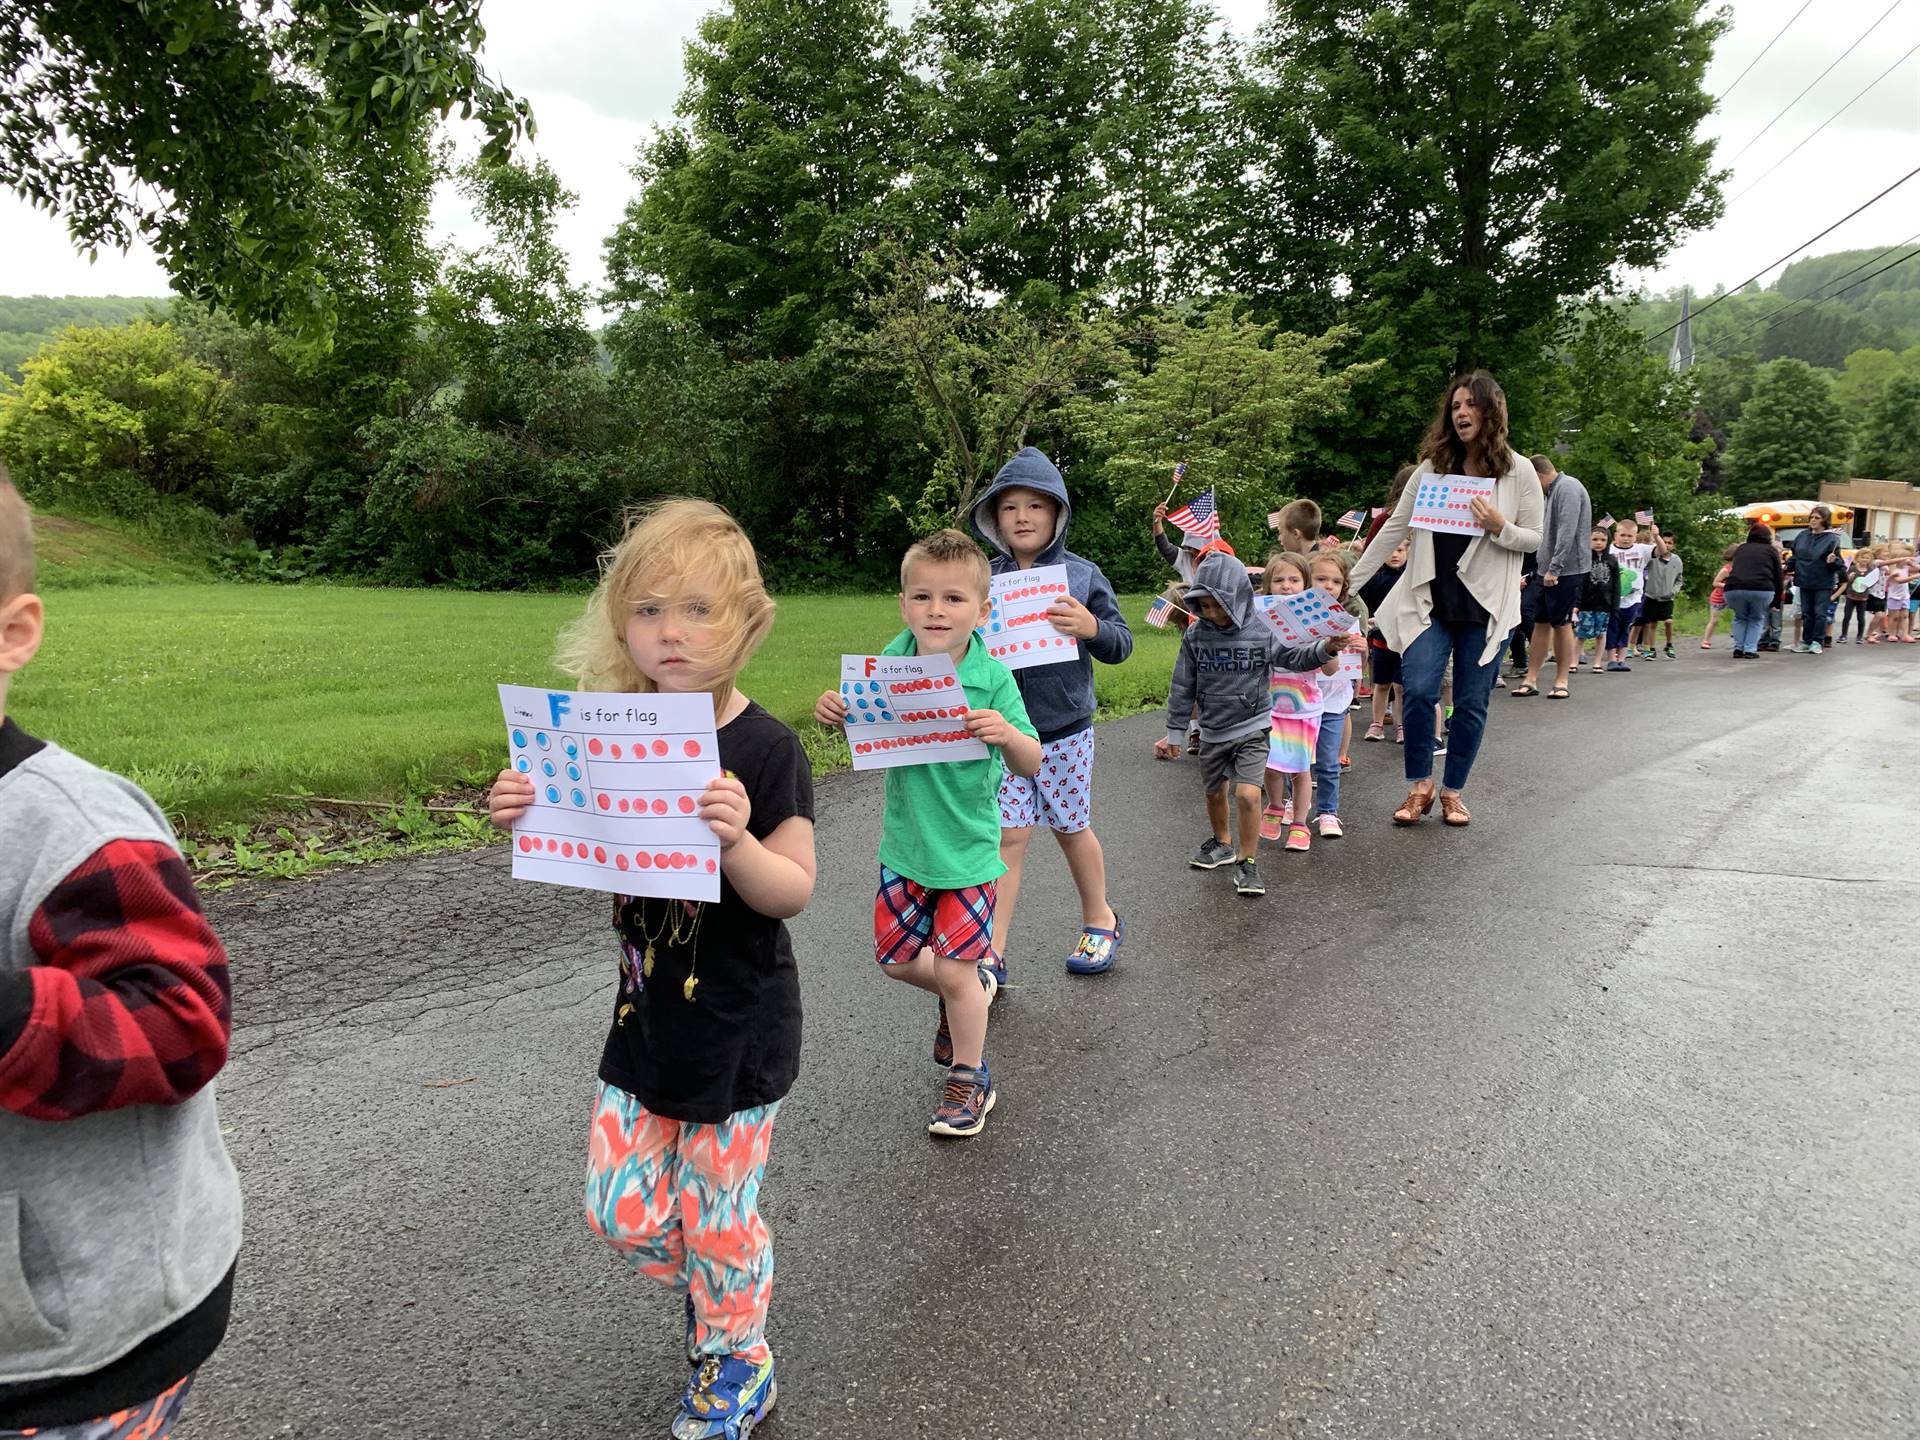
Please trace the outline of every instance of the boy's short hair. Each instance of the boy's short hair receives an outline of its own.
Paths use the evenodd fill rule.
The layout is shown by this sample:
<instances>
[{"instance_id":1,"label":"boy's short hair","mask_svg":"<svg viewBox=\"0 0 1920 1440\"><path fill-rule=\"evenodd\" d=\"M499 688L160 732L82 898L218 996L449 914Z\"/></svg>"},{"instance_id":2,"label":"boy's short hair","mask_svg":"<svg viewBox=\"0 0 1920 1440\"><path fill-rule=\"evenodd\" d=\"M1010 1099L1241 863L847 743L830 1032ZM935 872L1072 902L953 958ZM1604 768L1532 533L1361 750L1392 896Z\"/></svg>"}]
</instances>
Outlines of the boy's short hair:
<instances>
[{"instance_id":1,"label":"boy's short hair","mask_svg":"<svg viewBox=\"0 0 1920 1440\"><path fill-rule=\"evenodd\" d=\"M13 483L4 462L0 462L0 604L33 590L35 581L33 533L30 508Z\"/></svg>"},{"instance_id":2,"label":"boy's short hair","mask_svg":"<svg viewBox=\"0 0 1920 1440\"><path fill-rule=\"evenodd\" d=\"M918 541L907 550L901 562L901 585L903 590L908 588L910 570L919 563L946 564L958 563L966 567L976 587L976 592L983 601L989 595L991 572L986 554L972 538L955 528L944 528Z\"/></svg>"},{"instance_id":3,"label":"boy's short hair","mask_svg":"<svg viewBox=\"0 0 1920 1440\"><path fill-rule=\"evenodd\" d=\"M1303 498L1291 501L1280 510L1280 527L1283 537L1290 531L1310 542L1316 541L1319 537L1322 523L1322 511L1316 501Z\"/></svg>"}]
</instances>

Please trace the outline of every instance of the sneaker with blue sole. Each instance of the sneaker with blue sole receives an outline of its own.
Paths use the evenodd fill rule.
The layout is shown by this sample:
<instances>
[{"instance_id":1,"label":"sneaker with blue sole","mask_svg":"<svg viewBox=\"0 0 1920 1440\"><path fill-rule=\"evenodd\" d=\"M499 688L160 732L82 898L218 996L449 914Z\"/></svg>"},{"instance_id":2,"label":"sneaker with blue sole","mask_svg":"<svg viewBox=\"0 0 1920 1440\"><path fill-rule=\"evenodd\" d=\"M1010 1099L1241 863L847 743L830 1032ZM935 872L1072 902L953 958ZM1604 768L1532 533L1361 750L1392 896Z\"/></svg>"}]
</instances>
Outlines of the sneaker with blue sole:
<instances>
[{"instance_id":1,"label":"sneaker with blue sole","mask_svg":"<svg viewBox=\"0 0 1920 1440\"><path fill-rule=\"evenodd\" d=\"M1126 933L1124 923L1116 914L1114 926L1111 930L1088 926L1083 929L1078 945L1065 961L1066 972L1071 975L1092 975L1105 973L1111 969L1124 942Z\"/></svg>"},{"instance_id":2,"label":"sneaker with blue sole","mask_svg":"<svg viewBox=\"0 0 1920 1440\"><path fill-rule=\"evenodd\" d=\"M1009 989L1009 976L1004 956L994 953L986 960L977 962L977 970L983 973L982 986L989 989L990 998L998 998L999 992ZM985 975L990 975L994 983L991 987L987 986Z\"/></svg>"},{"instance_id":3,"label":"sneaker with blue sole","mask_svg":"<svg viewBox=\"0 0 1920 1440\"><path fill-rule=\"evenodd\" d=\"M773 1357L757 1363L735 1355L704 1358L690 1380L670 1432L678 1440L744 1440L772 1409L778 1396Z\"/></svg>"}]
</instances>

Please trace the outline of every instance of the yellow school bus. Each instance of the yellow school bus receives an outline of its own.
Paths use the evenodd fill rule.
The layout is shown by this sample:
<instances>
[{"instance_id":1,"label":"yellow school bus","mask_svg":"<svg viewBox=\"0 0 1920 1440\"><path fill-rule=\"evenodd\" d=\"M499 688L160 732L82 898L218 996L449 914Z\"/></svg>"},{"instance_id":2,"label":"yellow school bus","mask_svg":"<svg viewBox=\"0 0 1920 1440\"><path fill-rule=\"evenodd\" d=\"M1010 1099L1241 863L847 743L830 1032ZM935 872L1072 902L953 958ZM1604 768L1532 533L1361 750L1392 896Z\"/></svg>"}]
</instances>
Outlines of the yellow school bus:
<instances>
[{"instance_id":1,"label":"yellow school bus","mask_svg":"<svg viewBox=\"0 0 1920 1440\"><path fill-rule=\"evenodd\" d=\"M1721 511L1724 516L1740 518L1750 524L1756 522L1769 525L1778 543L1789 544L1808 528L1810 513L1815 506L1824 502L1805 500L1777 500L1750 504ZM1851 539L1855 511L1849 506L1829 504L1825 506L1831 513L1830 527L1839 533L1844 543Z\"/></svg>"}]
</instances>

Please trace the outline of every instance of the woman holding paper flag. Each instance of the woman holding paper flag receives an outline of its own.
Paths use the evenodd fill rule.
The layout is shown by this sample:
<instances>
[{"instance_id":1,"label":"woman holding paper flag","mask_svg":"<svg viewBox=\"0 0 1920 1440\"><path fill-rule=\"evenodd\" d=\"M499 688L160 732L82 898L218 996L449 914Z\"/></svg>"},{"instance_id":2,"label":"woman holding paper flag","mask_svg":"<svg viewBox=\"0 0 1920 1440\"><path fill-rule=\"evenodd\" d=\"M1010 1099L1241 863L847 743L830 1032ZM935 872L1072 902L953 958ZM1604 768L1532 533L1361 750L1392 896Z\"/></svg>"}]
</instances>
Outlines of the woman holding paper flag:
<instances>
[{"instance_id":1,"label":"woman holding paper flag","mask_svg":"<svg viewBox=\"0 0 1920 1440\"><path fill-rule=\"evenodd\" d=\"M1420 448L1420 461L1388 519L1353 570L1351 584L1358 590L1404 540L1410 546L1405 571L1373 617L1389 647L1400 652L1405 733L1404 764L1411 793L1392 817L1397 825L1415 824L1434 806L1435 713L1448 663L1452 662L1454 710L1439 801L1446 824L1465 827L1472 818L1461 796L1478 751L1502 643L1519 620L1519 579L1523 556L1538 549L1543 518L1542 490L1530 460L1510 449L1505 394L1488 372L1474 371L1451 382Z\"/></svg>"}]
</instances>

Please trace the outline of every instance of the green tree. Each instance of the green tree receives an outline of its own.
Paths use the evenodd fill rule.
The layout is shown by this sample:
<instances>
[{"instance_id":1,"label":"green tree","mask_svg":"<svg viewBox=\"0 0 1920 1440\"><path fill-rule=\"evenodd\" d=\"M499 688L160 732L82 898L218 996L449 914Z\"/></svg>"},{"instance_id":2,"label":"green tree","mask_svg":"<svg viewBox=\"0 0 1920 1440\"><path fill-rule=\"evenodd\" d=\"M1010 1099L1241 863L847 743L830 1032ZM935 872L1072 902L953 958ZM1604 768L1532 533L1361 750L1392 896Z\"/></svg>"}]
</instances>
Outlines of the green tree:
<instances>
[{"instance_id":1,"label":"green tree","mask_svg":"<svg viewBox=\"0 0 1920 1440\"><path fill-rule=\"evenodd\" d=\"M1863 476L1920 485L1920 375L1902 374L1893 379L1873 407L1858 438L1856 469Z\"/></svg>"},{"instance_id":2,"label":"green tree","mask_svg":"<svg viewBox=\"0 0 1920 1440\"><path fill-rule=\"evenodd\" d=\"M918 407L936 463L910 508L917 531L964 521L973 503L1008 456L1029 442L1029 435L1048 414L1111 376L1124 358L1114 320L1099 311L1083 317L1068 308L1028 312L1016 303L981 304L964 299L952 266L923 253L889 246L875 255L873 269L887 280L866 304L867 332L848 336L848 349L876 371L900 379Z\"/></svg>"},{"instance_id":3,"label":"green tree","mask_svg":"<svg viewBox=\"0 0 1920 1440\"><path fill-rule=\"evenodd\" d=\"M1824 373L1797 359L1781 359L1765 367L1731 435L1725 458L1729 499L1733 504L1780 498L1816 498L1819 484L1845 476L1852 436Z\"/></svg>"},{"instance_id":4,"label":"green tree","mask_svg":"<svg viewBox=\"0 0 1920 1440\"><path fill-rule=\"evenodd\" d=\"M1695 384L1699 407L1714 424L1724 429L1736 423L1757 382L1761 367L1750 355L1735 355L1728 357L1712 357L1701 362L1691 373Z\"/></svg>"},{"instance_id":5,"label":"green tree","mask_svg":"<svg viewBox=\"0 0 1920 1440\"><path fill-rule=\"evenodd\" d=\"M377 151L457 107L480 118L488 155L499 159L532 121L526 106L484 74L474 55L483 38L479 0L440 0L400 6L297 0L270 6L226 0L0 0L0 180L46 210L62 213L82 249L127 245L136 234L154 247L181 293L226 305L242 316L283 322L309 342L324 344L333 331L336 297L318 257L328 165L344 151Z\"/></svg>"},{"instance_id":6,"label":"green tree","mask_svg":"<svg viewBox=\"0 0 1920 1440\"><path fill-rule=\"evenodd\" d=\"M1697 580L1711 574L1711 562L1731 536L1716 514L1725 502L1717 495L1701 493L1702 463L1715 452L1712 439L1696 434L1695 395L1687 377L1674 374L1663 360L1647 353L1633 319L1608 306L1586 310L1561 355L1562 364L1547 392L1557 432L1538 435L1543 447L1557 449L1556 465L1579 478L1592 496L1595 515L1629 516L1645 508L1653 511L1662 531L1677 538L1688 573Z\"/></svg>"},{"instance_id":7,"label":"green tree","mask_svg":"<svg viewBox=\"0 0 1920 1440\"><path fill-rule=\"evenodd\" d=\"M1142 515L1165 496L1169 473L1176 463L1185 461L1184 493L1213 488L1230 534L1255 542L1266 533L1264 517L1281 496L1300 427L1340 411L1355 383L1370 374L1373 365L1330 366L1327 358L1353 338L1339 329L1312 338L1236 314L1230 305L1220 303L1199 317L1159 316L1135 348L1151 359L1129 366L1112 393L1096 395L1075 405L1077 425L1092 438L1115 503Z\"/></svg>"},{"instance_id":8,"label":"green tree","mask_svg":"<svg viewBox=\"0 0 1920 1440\"><path fill-rule=\"evenodd\" d=\"M1519 398L1558 327L1563 300L1608 286L1621 267L1648 267L1721 210L1709 139L1696 132L1712 106L1701 80L1725 18L1703 15L1693 0L1563 0L1548 6L1509 0L1390 0L1279 0L1256 56L1267 94L1244 105L1250 123L1282 159L1265 212L1235 206L1247 222L1301 233L1328 253L1305 277L1325 287L1319 296L1288 295L1284 276L1235 275L1233 284L1267 300L1283 319L1296 304L1338 307L1362 335L1357 357L1392 359L1355 406L1360 420L1328 448L1369 457L1407 448L1426 422L1431 400L1451 370L1484 364Z\"/></svg>"},{"instance_id":9,"label":"green tree","mask_svg":"<svg viewBox=\"0 0 1920 1440\"><path fill-rule=\"evenodd\" d=\"M885 0L735 0L731 7L706 16L686 48L687 83L675 125L655 134L632 172L643 188L606 246L612 298L618 304L670 302L709 335L755 354L794 357L809 348L822 323L851 316L857 295L857 263L882 233L882 216L905 170L906 108L913 86L905 64L905 36L888 21Z\"/></svg>"},{"instance_id":10,"label":"green tree","mask_svg":"<svg viewBox=\"0 0 1920 1440\"><path fill-rule=\"evenodd\" d=\"M1222 93L1232 52L1209 5L1180 0L930 0L913 27L915 57L931 79L917 106L911 200L924 234L950 236L976 287L1016 297L1035 284L1063 297L1104 290L1133 310L1189 290L1198 274L1209 217L1204 164L1222 138Z\"/></svg>"},{"instance_id":11,"label":"green tree","mask_svg":"<svg viewBox=\"0 0 1920 1440\"><path fill-rule=\"evenodd\" d=\"M1769 306L1757 337L1759 357L1764 361L1785 357L1797 358L1817 366L1831 369L1840 367L1852 351L1884 344L1884 329L1861 311L1830 300L1789 310L1789 302L1781 301Z\"/></svg>"},{"instance_id":12,"label":"green tree","mask_svg":"<svg viewBox=\"0 0 1920 1440\"><path fill-rule=\"evenodd\" d=\"M177 333L167 324L138 321L114 328L69 328L25 364L25 378L17 389L0 397L0 451L34 496L86 508L141 512L155 496L187 495L199 500L216 498L223 485L228 438L222 422L228 388L219 375L187 355Z\"/></svg>"}]
</instances>

